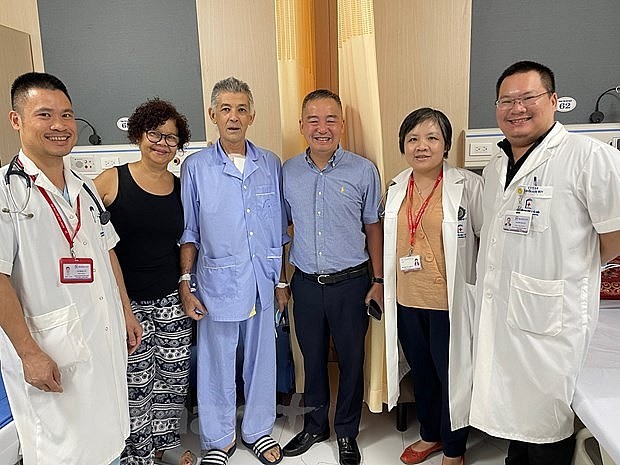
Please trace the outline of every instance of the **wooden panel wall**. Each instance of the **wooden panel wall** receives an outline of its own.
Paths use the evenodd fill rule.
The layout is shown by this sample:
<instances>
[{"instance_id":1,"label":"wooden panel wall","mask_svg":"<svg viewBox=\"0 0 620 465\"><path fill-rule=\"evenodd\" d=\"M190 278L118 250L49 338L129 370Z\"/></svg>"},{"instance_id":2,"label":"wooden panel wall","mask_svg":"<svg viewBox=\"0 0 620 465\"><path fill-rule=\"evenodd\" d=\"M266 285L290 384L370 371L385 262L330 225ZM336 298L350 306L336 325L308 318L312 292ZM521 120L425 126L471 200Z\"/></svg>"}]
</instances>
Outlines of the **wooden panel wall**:
<instances>
[{"instance_id":1,"label":"wooden panel wall","mask_svg":"<svg viewBox=\"0 0 620 465\"><path fill-rule=\"evenodd\" d=\"M37 0L2 0L0 3L0 24L29 34L31 38L32 58L34 65L34 70L39 71L44 71L43 58L38 13Z\"/></svg>"},{"instance_id":2,"label":"wooden panel wall","mask_svg":"<svg viewBox=\"0 0 620 465\"><path fill-rule=\"evenodd\" d=\"M10 125L8 115L11 107L10 102L10 87L15 78L19 75L33 70L30 40L29 34L0 25L0 141L0 165L6 164L19 149L20 145L18 133Z\"/></svg>"},{"instance_id":3,"label":"wooden panel wall","mask_svg":"<svg viewBox=\"0 0 620 465\"><path fill-rule=\"evenodd\" d=\"M277 59L276 50L275 8L273 0L239 0L232 2L224 2L217 0L196 0L196 4L201 62L207 139L214 142L217 138L217 129L208 117L208 110L212 88L217 81L232 75L248 83L254 96L256 115L255 121L248 131L247 137L258 145L270 149L280 156L282 152Z\"/></svg>"},{"instance_id":4,"label":"wooden panel wall","mask_svg":"<svg viewBox=\"0 0 620 465\"><path fill-rule=\"evenodd\" d=\"M374 1L377 60L384 150L385 184L406 166L398 148L398 130L401 122L409 112L419 107L428 106L442 110L449 118L453 127L453 139L449 159L454 164L462 166L463 156L463 132L468 126L469 76L471 23L471 0L392 0L388 2Z\"/></svg>"}]
</instances>

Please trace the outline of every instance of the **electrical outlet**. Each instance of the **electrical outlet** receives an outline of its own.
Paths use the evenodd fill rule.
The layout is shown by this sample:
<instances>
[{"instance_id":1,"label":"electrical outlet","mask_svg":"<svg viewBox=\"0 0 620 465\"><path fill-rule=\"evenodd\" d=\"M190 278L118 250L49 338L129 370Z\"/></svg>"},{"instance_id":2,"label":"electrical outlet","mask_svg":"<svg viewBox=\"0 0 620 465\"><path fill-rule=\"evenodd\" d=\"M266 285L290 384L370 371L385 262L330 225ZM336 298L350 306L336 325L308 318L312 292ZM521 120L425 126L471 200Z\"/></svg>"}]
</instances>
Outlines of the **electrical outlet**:
<instances>
[{"instance_id":1,"label":"electrical outlet","mask_svg":"<svg viewBox=\"0 0 620 465\"><path fill-rule=\"evenodd\" d=\"M492 147L492 143L471 143L470 145L469 154L473 156L483 156L491 155Z\"/></svg>"},{"instance_id":2,"label":"electrical outlet","mask_svg":"<svg viewBox=\"0 0 620 465\"><path fill-rule=\"evenodd\" d=\"M120 164L120 160L119 157L102 157L101 160L101 169L104 170L111 168Z\"/></svg>"},{"instance_id":3,"label":"electrical outlet","mask_svg":"<svg viewBox=\"0 0 620 465\"><path fill-rule=\"evenodd\" d=\"M87 156L81 155L83 156L71 156L71 166L73 170L80 172L90 172L95 170L94 156L89 155L85 155Z\"/></svg>"}]
</instances>

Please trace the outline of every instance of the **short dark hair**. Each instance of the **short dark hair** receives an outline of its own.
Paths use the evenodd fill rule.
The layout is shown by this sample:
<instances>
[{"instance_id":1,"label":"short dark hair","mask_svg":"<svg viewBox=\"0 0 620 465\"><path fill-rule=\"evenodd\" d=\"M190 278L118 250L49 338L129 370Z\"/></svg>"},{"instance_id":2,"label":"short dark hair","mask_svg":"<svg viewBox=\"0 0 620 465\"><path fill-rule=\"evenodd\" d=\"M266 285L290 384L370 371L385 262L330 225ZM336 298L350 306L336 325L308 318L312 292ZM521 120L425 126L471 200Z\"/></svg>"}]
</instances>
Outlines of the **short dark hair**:
<instances>
[{"instance_id":1,"label":"short dark hair","mask_svg":"<svg viewBox=\"0 0 620 465\"><path fill-rule=\"evenodd\" d=\"M184 146L190 141L191 134L186 117L178 112L176 108L169 102L156 97L148 100L137 107L129 118L127 134L130 141L135 144L139 144L143 134L148 131L155 129L170 119L174 120L177 128L179 140L178 148L183 150Z\"/></svg>"},{"instance_id":2,"label":"short dark hair","mask_svg":"<svg viewBox=\"0 0 620 465\"><path fill-rule=\"evenodd\" d=\"M323 99L333 99L337 104L342 113L342 104L339 96L335 93L330 90L326 89L317 89L307 94L303 99L301 111L303 112L309 102L314 100Z\"/></svg>"},{"instance_id":3,"label":"short dark hair","mask_svg":"<svg viewBox=\"0 0 620 465\"><path fill-rule=\"evenodd\" d=\"M399 131L399 147L401 154L404 154L404 144L406 135L414 128L424 122L429 120L435 122L439 127L444 139L445 147L444 158L447 157L448 152L451 148L452 128L451 124L447 116L439 110L426 107L415 110L406 116L401 124Z\"/></svg>"},{"instance_id":4,"label":"short dark hair","mask_svg":"<svg viewBox=\"0 0 620 465\"><path fill-rule=\"evenodd\" d=\"M11 102L12 110L17 111L19 106L22 105L27 93L32 89L37 89L58 90L63 92L71 103L71 98L65 85L60 79L55 76L48 73L32 72L28 72L17 77L14 81L11 87Z\"/></svg>"},{"instance_id":5,"label":"short dark hair","mask_svg":"<svg viewBox=\"0 0 620 465\"><path fill-rule=\"evenodd\" d=\"M543 85L548 92L555 92L555 77L553 71L548 67L542 64L532 61L519 61L506 68L500 76L496 84L496 98L499 98L499 93L502 82L508 77L514 75L514 74L525 73L532 71L536 71L540 76Z\"/></svg>"}]
</instances>

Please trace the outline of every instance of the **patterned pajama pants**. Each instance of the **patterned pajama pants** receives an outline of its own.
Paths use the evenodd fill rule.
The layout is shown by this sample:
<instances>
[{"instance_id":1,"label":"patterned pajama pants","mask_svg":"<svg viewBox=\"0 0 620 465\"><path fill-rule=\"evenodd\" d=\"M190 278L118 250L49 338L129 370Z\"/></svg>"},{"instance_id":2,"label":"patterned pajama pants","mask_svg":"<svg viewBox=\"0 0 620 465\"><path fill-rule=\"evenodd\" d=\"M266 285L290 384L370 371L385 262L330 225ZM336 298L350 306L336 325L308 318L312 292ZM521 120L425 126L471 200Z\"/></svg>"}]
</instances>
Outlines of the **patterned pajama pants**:
<instances>
[{"instance_id":1,"label":"patterned pajama pants","mask_svg":"<svg viewBox=\"0 0 620 465\"><path fill-rule=\"evenodd\" d=\"M143 339L137 351L129 356L127 374L131 429L121 460L122 465L152 465L154 451L174 448L180 445L179 422L184 405L189 383L190 354L192 337L192 320L185 316L176 291L161 299L145 302L131 302L134 314L143 327Z\"/></svg>"}]
</instances>

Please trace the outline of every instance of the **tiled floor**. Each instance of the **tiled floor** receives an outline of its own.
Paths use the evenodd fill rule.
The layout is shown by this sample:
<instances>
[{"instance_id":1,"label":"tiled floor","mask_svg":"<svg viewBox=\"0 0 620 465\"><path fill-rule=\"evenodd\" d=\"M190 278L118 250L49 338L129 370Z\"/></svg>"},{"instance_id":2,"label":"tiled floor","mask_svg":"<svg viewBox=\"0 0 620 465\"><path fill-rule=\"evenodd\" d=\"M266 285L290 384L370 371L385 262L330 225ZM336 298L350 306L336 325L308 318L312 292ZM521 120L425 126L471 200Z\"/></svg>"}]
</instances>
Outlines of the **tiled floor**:
<instances>
[{"instance_id":1,"label":"tiled floor","mask_svg":"<svg viewBox=\"0 0 620 465\"><path fill-rule=\"evenodd\" d=\"M415 408L409 410L409 429L402 433L396 430L396 417L395 410L378 414L371 413L364 407L359 437L357 438L362 454L362 465L379 465L400 464L399 456L406 446L419 439L419 425L415 416ZM470 433L466 458L467 465L503 465L508 441L492 438L475 430ZM281 463L285 465L338 465L338 451L335 435L333 431L330 440L313 446L307 453L297 457L285 457ZM302 409L298 408L300 399L299 395L294 395L290 406L282 409L283 416L277 419L272 436L283 446L303 427ZM183 445L196 453L200 450L198 434L198 421L194 418L184 422L186 426L182 437ZM248 465L259 464L258 460L239 442L238 448L228 465ZM430 465L441 465L441 453L432 456L424 463ZM238 415L242 415L242 409L239 409Z\"/></svg>"}]
</instances>

